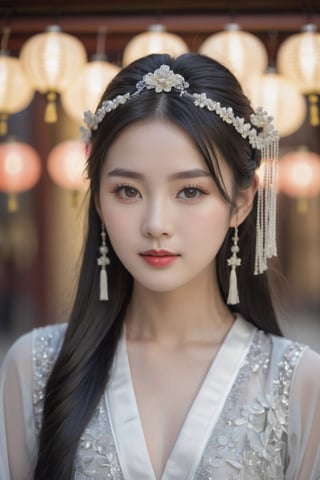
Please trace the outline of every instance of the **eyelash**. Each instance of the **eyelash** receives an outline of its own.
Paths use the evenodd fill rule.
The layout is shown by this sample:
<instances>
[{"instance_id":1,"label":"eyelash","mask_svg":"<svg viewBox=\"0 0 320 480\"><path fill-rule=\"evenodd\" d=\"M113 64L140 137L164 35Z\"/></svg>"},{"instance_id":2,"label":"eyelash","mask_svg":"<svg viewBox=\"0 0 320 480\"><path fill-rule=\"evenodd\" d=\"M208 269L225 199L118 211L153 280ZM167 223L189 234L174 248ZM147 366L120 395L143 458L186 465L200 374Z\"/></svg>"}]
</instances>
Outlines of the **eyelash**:
<instances>
[{"instance_id":1,"label":"eyelash","mask_svg":"<svg viewBox=\"0 0 320 480\"><path fill-rule=\"evenodd\" d=\"M176 198L181 198L188 201L194 201L198 200L201 196L209 194L203 188L196 185L188 185L179 190ZM122 183L114 186L111 193L114 193L124 200L133 200L137 198L141 198L142 196L136 188L129 184ZM188 190L197 192L197 195L194 197L180 196L184 191L184 195ZM126 196L124 193L126 189L130 189L140 195L138 196Z\"/></svg>"},{"instance_id":2,"label":"eyelash","mask_svg":"<svg viewBox=\"0 0 320 480\"><path fill-rule=\"evenodd\" d=\"M125 191L125 189L129 189L133 190L137 193L139 193L138 191L136 188L129 184L126 184L122 183L124 184L119 184L114 186L112 190L112 193L114 193L124 200L133 199L137 198L136 196L130 197L129 195L129 197L122 195ZM139 194L140 196L141 198L141 195Z\"/></svg>"},{"instance_id":3,"label":"eyelash","mask_svg":"<svg viewBox=\"0 0 320 480\"><path fill-rule=\"evenodd\" d=\"M203 189L203 188L196 185L187 185L182 189L180 190L178 196L181 192L185 192L188 190L192 190L197 192L197 196L195 197L181 197L185 200L191 201L194 200L194 201L198 200L201 196L206 195L209 193Z\"/></svg>"}]
</instances>

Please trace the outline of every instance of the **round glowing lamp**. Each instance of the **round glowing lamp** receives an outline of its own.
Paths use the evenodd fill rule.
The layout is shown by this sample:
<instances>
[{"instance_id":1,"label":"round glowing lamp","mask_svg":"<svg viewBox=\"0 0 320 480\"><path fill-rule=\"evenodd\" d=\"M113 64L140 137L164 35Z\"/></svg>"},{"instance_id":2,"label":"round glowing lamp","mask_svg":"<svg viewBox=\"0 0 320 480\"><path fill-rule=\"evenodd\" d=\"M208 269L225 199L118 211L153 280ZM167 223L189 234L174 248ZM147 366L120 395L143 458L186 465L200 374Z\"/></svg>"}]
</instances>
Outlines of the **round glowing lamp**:
<instances>
[{"instance_id":1,"label":"round glowing lamp","mask_svg":"<svg viewBox=\"0 0 320 480\"><path fill-rule=\"evenodd\" d=\"M8 195L8 211L16 211L18 208L17 194L30 189L35 186L39 179L41 174L41 160L36 150L29 145L25 143L13 141L8 141L0 145L0 190L4 192Z\"/></svg>"},{"instance_id":2,"label":"round glowing lamp","mask_svg":"<svg viewBox=\"0 0 320 480\"><path fill-rule=\"evenodd\" d=\"M299 90L304 94L308 95L310 110L310 123L315 126L320 124L318 108L318 95L320 92L320 33L318 33L316 25L312 24L307 24L302 27L302 32L290 36L280 45L277 56L277 66L279 73L294 82Z\"/></svg>"},{"instance_id":3,"label":"round glowing lamp","mask_svg":"<svg viewBox=\"0 0 320 480\"><path fill-rule=\"evenodd\" d=\"M267 51L264 45L260 39L251 33L243 31L238 23L230 23L225 26L223 31L210 35L200 46L199 53L203 54L218 61L227 67L238 79L241 83L245 81L247 77L261 74L266 70L268 59Z\"/></svg>"},{"instance_id":4,"label":"round glowing lamp","mask_svg":"<svg viewBox=\"0 0 320 480\"><path fill-rule=\"evenodd\" d=\"M256 108L262 105L265 110L273 116L275 126L281 136L287 136L293 133L301 127L305 119L307 110L304 96L299 92L294 83L277 73L274 69L269 69L266 74L254 77L245 81L244 89L251 101L252 105Z\"/></svg>"},{"instance_id":5,"label":"round glowing lamp","mask_svg":"<svg viewBox=\"0 0 320 480\"><path fill-rule=\"evenodd\" d=\"M1 50L0 53L0 135L7 135L7 120L9 115L16 113L26 108L31 102L34 95L34 91L30 84L22 67L20 60L17 58L10 56L7 51Z\"/></svg>"},{"instance_id":6,"label":"round glowing lamp","mask_svg":"<svg viewBox=\"0 0 320 480\"><path fill-rule=\"evenodd\" d=\"M102 58L94 57L93 60L84 65L77 77L72 81L67 89L61 94L61 104L67 114L78 123L82 123L83 119L83 113L88 110L95 111L99 101L105 89L115 75L119 72L120 68Z\"/></svg>"},{"instance_id":7,"label":"round glowing lamp","mask_svg":"<svg viewBox=\"0 0 320 480\"><path fill-rule=\"evenodd\" d=\"M48 156L47 165L48 171L51 178L57 185L72 192L74 201L76 203L79 192L85 190L88 186L88 181L86 177L86 168L87 152L84 143L78 140L67 140L56 145L50 152Z\"/></svg>"},{"instance_id":8,"label":"round glowing lamp","mask_svg":"<svg viewBox=\"0 0 320 480\"><path fill-rule=\"evenodd\" d=\"M175 57L179 56L181 54L188 52L188 46L182 38L175 34L167 32L165 26L161 24L155 24L150 26L147 32L144 32L133 37L126 46L123 53L123 65L125 66L134 61L146 55L154 53L167 53Z\"/></svg>"},{"instance_id":9,"label":"round glowing lamp","mask_svg":"<svg viewBox=\"0 0 320 480\"><path fill-rule=\"evenodd\" d=\"M288 196L298 200L298 208L301 213L305 212L307 208L307 199L314 197L320 194L320 157L315 153L310 151L304 147L300 147L299 150L285 154L279 161L279 189Z\"/></svg>"},{"instance_id":10,"label":"round glowing lamp","mask_svg":"<svg viewBox=\"0 0 320 480\"><path fill-rule=\"evenodd\" d=\"M59 26L54 25L48 27L44 33L37 34L31 37L23 46L20 53L20 57L27 76L32 86L41 93L46 93L48 102L45 114L45 121L50 123L57 121L56 102L57 94L63 92L78 73L81 67L86 63L87 57L84 45L75 37L69 34L62 32Z\"/></svg>"}]
</instances>

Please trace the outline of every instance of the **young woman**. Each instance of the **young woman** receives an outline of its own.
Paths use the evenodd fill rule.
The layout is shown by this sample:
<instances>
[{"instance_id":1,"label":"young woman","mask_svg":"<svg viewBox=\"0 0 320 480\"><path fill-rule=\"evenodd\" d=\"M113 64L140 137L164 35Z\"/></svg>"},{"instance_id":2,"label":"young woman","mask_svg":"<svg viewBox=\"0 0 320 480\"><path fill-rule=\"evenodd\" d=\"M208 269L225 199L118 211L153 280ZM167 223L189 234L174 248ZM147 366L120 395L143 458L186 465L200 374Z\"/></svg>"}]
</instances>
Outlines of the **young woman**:
<instances>
[{"instance_id":1,"label":"young woman","mask_svg":"<svg viewBox=\"0 0 320 480\"><path fill-rule=\"evenodd\" d=\"M68 325L53 325L34 330L14 343L3 364L0 385L0 476L2 480L102 480L263 479L312 480L320 479L320 357L306 347L281 337L265 272L267 258L275 254L274 235L275 196L272 184L277 145L277 135L264 111L254 112L235 78L221 64L197 54L186 54L174 60L166 55L152 55L141 59L122 70L108 87L96 113L86 112L85 138L91 144L87 170L91 182L87 237L76 298ZM262 155L267 165L264 185L258 186L256 171Z\"/></svg>"}]
</instances>

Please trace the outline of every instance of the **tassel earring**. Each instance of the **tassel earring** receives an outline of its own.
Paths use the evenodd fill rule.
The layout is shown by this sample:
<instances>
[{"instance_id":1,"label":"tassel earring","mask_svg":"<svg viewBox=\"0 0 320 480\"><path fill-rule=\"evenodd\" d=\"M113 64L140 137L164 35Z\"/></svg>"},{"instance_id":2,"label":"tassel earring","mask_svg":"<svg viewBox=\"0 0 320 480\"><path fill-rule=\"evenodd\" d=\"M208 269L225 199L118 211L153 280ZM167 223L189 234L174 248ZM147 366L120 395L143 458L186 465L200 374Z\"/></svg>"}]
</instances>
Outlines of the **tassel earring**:
<instances>
[{"instance_id":1,"label":"tassel earring","mask_svg":"<svg viewBox=\"0 0 320 480\"><path fill-rule=\"evenodd\" d=\"M239 239L238 234L238 230L237 225L234 229L234 235L232 238L233 244L231 248L232 256L227 260L228 266L231 267L229 283L229 291L227 300L227 304L234 305L240 303L238 288L237 281L236 271L236 267L239 267L241 264L241 259L237 255L240 250L238 244Z\"/></svg>"},{"instance_id":2,"label":"tassel earring","mask_svg":"<svg viewBox=\"0 0 320 480\"><path fill-rule=\"evenodd\" d=\"M101 237L102 241L100 248L99 246L99 251L101 255L97 260L97 264L101 267L100 272L100 289L99 300L104 301L109 301L108 288L107 273L106 266L110 264L110 260L107 255L109 250L106 244L106 234L105 229L102 223Z\"/></svg>"}]
</instances>

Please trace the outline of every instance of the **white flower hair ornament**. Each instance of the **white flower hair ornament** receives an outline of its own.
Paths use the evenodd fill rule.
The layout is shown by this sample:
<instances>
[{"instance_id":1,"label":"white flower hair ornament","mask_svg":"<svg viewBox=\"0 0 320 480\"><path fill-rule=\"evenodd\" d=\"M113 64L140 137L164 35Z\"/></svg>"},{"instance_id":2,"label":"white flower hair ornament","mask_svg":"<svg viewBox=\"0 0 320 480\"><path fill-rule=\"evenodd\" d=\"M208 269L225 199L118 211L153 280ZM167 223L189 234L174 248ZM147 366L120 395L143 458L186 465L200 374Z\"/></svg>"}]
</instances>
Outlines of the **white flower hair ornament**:
<instances>
[{"instance_id":1,"label":"white flower hair ornament","mask_svg":"<svg viewBox=\"0 0 320 480\"><path fill-rule=\"evenodd\" d=\"M268 115L260 106L250 116L250 121L246 121L243 117L236 116L232 108L224 106L212 99L207 97L206 93L188 93L189 84L182 75L176 73L167 65L162 65L157 69L144 75L136 85L136 91L117 96L113 99L103 101L95 114L88 110L84 114L84 122L87 127L81 127L82 140L88 145L91 139L92 132L98 129L105 116L145 90L152 90L156 93L169 93L175 90L181 96L189 98L196 107L213 112L224 122L232 126L250 144L251 148L261 152L261 163L263 167L263 180L259 183L258 196L257 227L255 269L254 274L263 273L267 268L267 259L277 254L275 229L276 225L276 176L278 153L279 135L272 122L274 117Z\"/></svg>"},{"instance_id":2,"label":"white flower hair ornament","mask_svg":"<svg viewBox=\"0 0 320 480\"><path fill-rule=\"evenodd\" d=\"M215 112L224 122L232 125L235 129L243 138L247 138L252 148L260 150L275 140L279 138L278 133L274 128L272 124L273 117L267 115L260 106L250 117L250 122L245 123L245 119L241 117L235 116L232 108L222 106L217 102L207 97L206 93L196 93L190 94L188 91L189 84L182 75L174 73L168 65L161 65L161 67L144 75L142 80L136 84L136 89L132 94L119 95L113 99L104 101L95 113L87 110L84 114L84 122L87 126L87 128L81 126L82 136L86 144L89 142L93 131L97 129L99 125L103 120L106 114L124 104L131 98L139 94L145 89L149 90L154 89L155 93L169 93L174 90L191 99L195 106ZM262 130L258 133L257 128Z\"/></svg>"}]
</instances>

